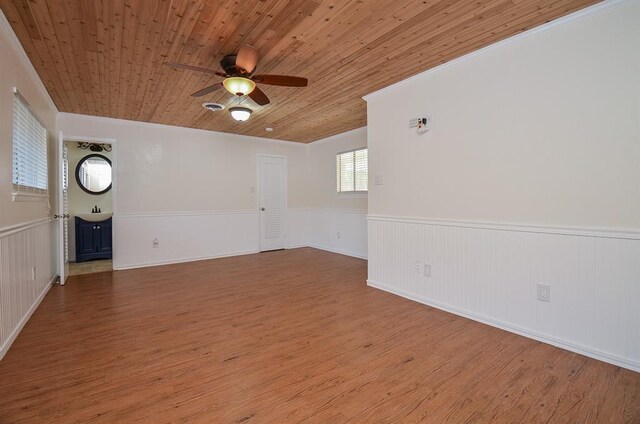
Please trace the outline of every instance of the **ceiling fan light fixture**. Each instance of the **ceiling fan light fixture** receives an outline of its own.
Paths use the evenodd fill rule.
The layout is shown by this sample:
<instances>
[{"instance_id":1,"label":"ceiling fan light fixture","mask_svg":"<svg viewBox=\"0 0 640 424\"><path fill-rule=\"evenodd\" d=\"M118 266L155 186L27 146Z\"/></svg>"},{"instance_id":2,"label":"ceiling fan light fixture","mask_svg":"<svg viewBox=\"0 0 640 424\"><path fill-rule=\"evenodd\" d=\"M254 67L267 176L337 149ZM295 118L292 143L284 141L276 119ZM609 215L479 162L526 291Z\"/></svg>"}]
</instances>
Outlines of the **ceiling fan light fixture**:
<instances>
[{"instance_id":1,"label":"ceiling fan light fixture","mask_svg":"<svg viewBox=\"0 0 640 424\"><path fill-rule=\"evenodd\" d=\"M251 115L252 111L251 109L243 107L230 107L229 110L233 119L237 121L242 122L248 120Z\"/></svg>"},{"instance_id":2,"label":"ceiling fan light fixture","mask_svg":"<svg viewBox=\"0 0 640 424\"><path fill-rule=\"evenodd\" d=\"M254 90L256 86L255 82L250 79L242 77L230 77L223 80L223 85L228 92L235 95L242 96L250 94Z\"/></svg>"}]
</instances>

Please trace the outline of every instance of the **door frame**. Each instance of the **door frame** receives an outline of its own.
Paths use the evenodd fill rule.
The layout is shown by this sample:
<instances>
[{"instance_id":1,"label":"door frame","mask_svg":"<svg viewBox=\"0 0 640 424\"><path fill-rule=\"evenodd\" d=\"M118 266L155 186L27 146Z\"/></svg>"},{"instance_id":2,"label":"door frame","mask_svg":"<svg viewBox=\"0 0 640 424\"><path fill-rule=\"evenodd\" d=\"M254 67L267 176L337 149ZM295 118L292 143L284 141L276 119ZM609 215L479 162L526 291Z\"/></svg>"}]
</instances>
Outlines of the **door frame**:
<instances>
[{"instance_id":1,"label":"door frame","mask_svg":"<svg viewBox=\"0 0 640 424\"><path fill-rule=\"evenodd\" d=\"M282 155L259 153L256 157L257 181L257 185L256 208L258 216L258 250L262 252L262 226L261 211L260 211L262 200L262 194L263 194L260 168L261 158L276 158L284 160L284 178L286 186L284 192L284 203L283 220L284 244L283 248L287 250L288 238L288 192L289 188L288 181L288 160L287 156Z\"/></svg>"},{"instance_id":2,"label":"door frame","mask_svg":"<svg viewBox=\"0 0 640 424\"><path fill-rule=\"evenodd\" d=\"M68 229L69 223L66 214L64 198L65 198L64 175L66 166L67 192L67 201L68 199L69 177L68 154L65 161L65 147L63 131L58 131L56 141L57 139L56 159L55 161L57 170L56 193L55 209L54 213L56 232L56 267L59 285L64 285L69 276L68 233ZM68 237L65 243L65 236ZM65 224L67 230L65 233Z\"/></svg>"},{"instance_id":3,"label":"door frame","mask_svg":"<svg viewBox=\"0 0 640 424\"><path fill-rule=\"evenodd\" d=\"M112 138L92 137L86 136L68 135L64 134L62 142L81 142L83 141L95 143L104 143L111 144L112 148L111 154L112 174L112 185L111 189L112 193L112 260L112 266L114 270L119 269L119 260L118 251L121 249L116 249L116 242L117 236L116 232L117 224L117 189L118 185L117 180L117 166L118 162L117 149L117 139ZM75 176L71 177L75 180Z\"/></svg>"}]
</instances>

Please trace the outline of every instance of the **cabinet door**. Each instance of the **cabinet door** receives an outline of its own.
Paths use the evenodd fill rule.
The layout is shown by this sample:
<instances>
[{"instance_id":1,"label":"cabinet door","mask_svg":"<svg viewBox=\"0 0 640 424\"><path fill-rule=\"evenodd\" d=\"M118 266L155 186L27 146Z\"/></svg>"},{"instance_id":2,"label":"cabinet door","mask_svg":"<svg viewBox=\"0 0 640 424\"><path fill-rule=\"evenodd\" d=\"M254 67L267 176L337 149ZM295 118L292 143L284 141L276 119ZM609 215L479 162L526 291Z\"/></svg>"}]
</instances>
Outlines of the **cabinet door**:
<instances>
[{"instance_id":1,"label":"cabinet door","mask_svg":"<svg viewBox=\"0 0 640 424\"><path fill-rule=\"evenodd\" d=\"M76 226L76 232L77 230L76 239L77 244L76 248L78 254L90 254L96 252L96 231L94 223L82 223Z\"/></svg>"},{"instance_id":2,"label":"cabinet door","mask_svg":"<svg viewBox=\"0 0 640 424\"><path fill-rule=\"evenodd\" d=\"M112 249L112 224L110 219L108 221L98 224L98 228L96 232L97 238L97 252L110 252Z\"/></svg>"}]
</instances>

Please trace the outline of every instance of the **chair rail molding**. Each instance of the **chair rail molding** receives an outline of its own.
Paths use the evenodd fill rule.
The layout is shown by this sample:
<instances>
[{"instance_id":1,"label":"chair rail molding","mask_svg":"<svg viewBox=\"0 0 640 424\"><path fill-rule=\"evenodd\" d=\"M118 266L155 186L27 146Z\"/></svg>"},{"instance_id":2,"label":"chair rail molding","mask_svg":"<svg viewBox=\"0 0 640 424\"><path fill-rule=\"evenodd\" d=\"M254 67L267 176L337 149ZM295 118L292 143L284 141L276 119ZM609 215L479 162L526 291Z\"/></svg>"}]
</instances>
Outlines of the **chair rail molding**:
<instances>
[{"instance_id":1,"label":"chair rail molding","mask_svg":"<svg viewBox=\"0 0 640 424\"><path fill-rule=\"evenodd\" d=\"M444 219L411 217L386 215L368 214L366 218L370 221L379 221L422 224L440 226L483 229L550 234L567 235L590 237L616 238L621 239L640 240L640 230L619 228L547 226L527 224L491 222L487 221L449 220Z\"/></svg>"}]
</instances>

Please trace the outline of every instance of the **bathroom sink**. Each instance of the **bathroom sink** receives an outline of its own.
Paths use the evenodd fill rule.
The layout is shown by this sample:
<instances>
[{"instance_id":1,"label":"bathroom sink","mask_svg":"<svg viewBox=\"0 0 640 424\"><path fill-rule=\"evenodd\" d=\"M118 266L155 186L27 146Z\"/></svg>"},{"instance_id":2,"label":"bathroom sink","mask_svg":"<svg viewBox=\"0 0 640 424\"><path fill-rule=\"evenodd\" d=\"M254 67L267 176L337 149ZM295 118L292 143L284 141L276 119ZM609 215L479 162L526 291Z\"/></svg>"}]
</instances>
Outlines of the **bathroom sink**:
<instances>
[{"instance_id":1,"label":"bathroom sink","mask_svg":"<svg viewBox=\"0 0 640 424\"><path fill-rule=\"evenodd\" d=\"M95 213L79 214L75 215L86 221L94 222L101 221L105 220L113 216L111 212L105 213L107 212L103 213Z\"/></svg>"}]
</instances>

